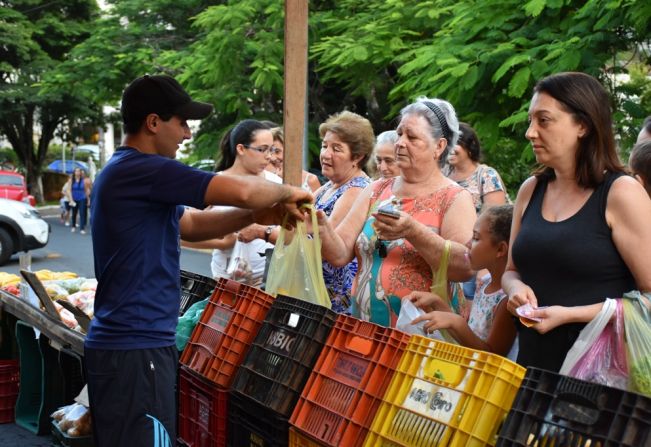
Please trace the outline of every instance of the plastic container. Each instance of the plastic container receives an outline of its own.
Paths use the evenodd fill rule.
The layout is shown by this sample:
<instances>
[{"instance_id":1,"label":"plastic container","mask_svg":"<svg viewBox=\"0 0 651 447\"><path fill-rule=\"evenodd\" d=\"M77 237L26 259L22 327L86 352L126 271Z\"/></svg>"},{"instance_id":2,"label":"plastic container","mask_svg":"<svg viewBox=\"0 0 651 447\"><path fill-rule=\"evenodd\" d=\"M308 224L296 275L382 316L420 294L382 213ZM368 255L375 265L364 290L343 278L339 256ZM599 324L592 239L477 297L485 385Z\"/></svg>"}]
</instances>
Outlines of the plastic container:
<instances>
[{"instance_id":1,"label":"plastic container","mask_svg":"<svg viewBox=\"0 0 651 447\"><path fill-rule=\"evenodd\" d=\"M388 445L397 446L482 446L495 444L499 429L514 399L525 372L524 368L500 356L486 352L474 350L413 334L373 422L364 446Z\"/></svg>"},{"instance_id":2,"label":"plastic container","mask_svg":"<svg viewBox=\"0 0 651 447\"><path fill-rule=\"evenodd\" d=\"M62 399L64 404L71 404L79 394L86 383L84 376L83 358L71 350L65 349L61 349L58 353L58 363L60 370L60 375L62 379Z\"/></svg>"},{"instance_id":3,"label":"plastic container","mask_svg":"<svg viewBox=\"0 0 651 447\"><path fill-rule=\"evenodd\" d=\"M229 395L228 391L200 376L188 368L180 367L179 386L178 440L180 444L190 447L224 447L226 443L227 417Z\"/></svg>"},{"instance_id":4,"label":"plastic container","mask_svg":"<svg viewBox=\"0 0 651 447\"><path fill-rule=\"evenodd\" d=\"M336 446L357 446L363 443L379 406L407 346L410 336L400 331L349 317L340 314L291 417L291 424L323 445Z\"/></svg>"},{"instance_id":5,"label":"plastic container","mask_svg":"<svg viewBox=\"0 0 651 447\"><path fill-rule=\"evenodd\" d=\"M181 290L179 315L183 315L187 309L195 303L206 298L212 294L216 286L216 281L212 278L182 270L180 271L181 281Z\"/></svg>"},{"instance_id":6,"label":"plastic container","mask_svg":"<svg viewBox=\"0 0 651 447\"><path fill-rule=\"evenodd\" d=\"M0 424L15 422L15 406L19 391L19 381L20 377L19 362L16 360L0 360Z\"/></svg>"},{"instance_id":7,"label":"plastic container","mask_svg":"<svg viewBox=\"0 0 651 447\"><path fill-rule=\"evenodd\" d=\"M289 418L331 330L337 317L336 313L322 306L283 296L278 296L272 306L236 375L232 389L254 400L263 406L285 417Z\"/></svg>"},{"instance_id":8,"label":"plastic container","mask_svg":"<svg viewBox=\"0 0 651 447\"><path fill-rule=\"evenodd\" d=\"M289 438L288 447L323 447L328 445L324 444L318 442L306 435L302 433L294 427L290 427L289 434Z\"/></svg>"},{"instance_id":9,"label":"plastic container","mask_svg":"<svg viewBox=\"0 0 651 447\"><path fill-rule=\"evenodd\" d=\"M234 447L254 446L259 447L286 447L288 443L288 432L289 424L288 419L275 412L270 411L253 400L236 392L231 391L229 398L229 424L227 446ZM230 421L237 421L235 428Z\"/></svg>"},{"instance_id":10,"label":"plastic container","mask_svg":"<svg viewBox=\"0 0 651 447\"><path fill-rule=\"evenodd\" d=\"M260 328L274 298L258 289L222 278L218 282L214 292L193 332L180 360L182 364L226 389L230 387L236 371Z\"/></svg>"},{"instance_id":11,"label":"plastic container","mask_svg":"<svg viewBox=\"0 0 651 447\"><path fill-rule=\"evenodd\" d=\"M58 425L55 421L51 421L52 426L51 430L52 434L56 441L55 445L59 445L65 447L93 447L94 445L92 436L85 436L73 437L66 434L61 431Z\"/></svg>"},{"instance_id":12,"label":"plastic container","mask_svg":"<svg viewBox=\"0 0 651 447\"><path fill-rule=\"evenodd\" d=\"M497 446L555 446L600 447L623 446L632 447L651 446L651 399L639 394L588 382L535 368L529 368L514 401L511 409L499 435Z\"/></svg>"}]
</instances>

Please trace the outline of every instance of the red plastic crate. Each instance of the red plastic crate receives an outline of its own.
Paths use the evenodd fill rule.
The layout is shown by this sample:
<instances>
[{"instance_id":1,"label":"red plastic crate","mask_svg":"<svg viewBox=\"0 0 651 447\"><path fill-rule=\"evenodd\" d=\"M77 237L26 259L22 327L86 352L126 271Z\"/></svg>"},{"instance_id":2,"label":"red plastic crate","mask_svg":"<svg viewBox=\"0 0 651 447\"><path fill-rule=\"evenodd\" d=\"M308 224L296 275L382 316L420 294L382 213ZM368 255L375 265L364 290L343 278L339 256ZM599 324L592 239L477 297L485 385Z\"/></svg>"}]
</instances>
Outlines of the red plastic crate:
<instances>
[{"instance_id":1,"label":"red plastic crate","mask_svg":"<svg viewBox=\"0 0 651 447\"><path fill-rule=\"evenodd\" d=\"M182 364L226 389L230 387L236 372L253 340L258 332L274 298L259 289L226 279L220 279L211 298L193 332L180 360Z\"/></svg>"},{"instance_id":2,"label":"red plastic crate","mask_svg":"<svg viewBox=\"0 0 651 447\"><path fill-rule=\"evenodd\" d=\"M346 316L340 315L337 320L311 374L290 420L291 424L320 443L330 446L359 446L365 439L376 412L389 385L411 336L402 332Z\"/></svg>"},{"instance_id":3,"label":"red plastic crate","mask_svg":"<svg viewBox=\"0 0 651 447\"><path fill-rule=\"evenodd\" d=\"M14 422L15 418L15 406L19 390L19 381L20 377L19 364L18 360L0 360L0 424Z\"/></svg>"},{"instance_id":4,"label":"red plastic crate","mask_svg":"<svg viewBox=\"0 0 651 447\"><path fill-rule=\"evenodd\" d=\"M228 399L228 391L198 375L188 368L181 366L179 380L179 397L178 442L189 447L226 447Z\"/></svg>"},{"instance_id":5,"label":"red plastic crate","mask_svg":"<svg viewBox=\"0 0 651 447\"><path fill-rule=\"evenodd\" d=\"M308 436L302 433L294 427L290 427L289 434L289 447L327 447L327 444L320 443L312 439Z\"/></svg>"}]
</instances>

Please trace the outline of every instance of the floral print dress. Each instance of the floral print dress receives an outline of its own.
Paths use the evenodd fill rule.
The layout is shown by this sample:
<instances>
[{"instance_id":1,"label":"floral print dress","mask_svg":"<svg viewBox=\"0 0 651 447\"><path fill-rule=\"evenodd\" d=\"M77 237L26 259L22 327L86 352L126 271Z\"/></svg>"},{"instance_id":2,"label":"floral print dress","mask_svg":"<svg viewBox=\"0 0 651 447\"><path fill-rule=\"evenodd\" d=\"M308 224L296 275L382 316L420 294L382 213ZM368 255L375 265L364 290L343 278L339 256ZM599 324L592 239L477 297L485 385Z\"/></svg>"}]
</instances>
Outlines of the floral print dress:
<instances>
[{"instance_id":1,"label":"floral print dress","mask_svg":"<svg viewBox=\"0 0 651 447\"><path fill-rule=\"evenodd\" d=\"M326 261L323 261L323 275L326 287L330 296L333 311L347 315L351 314L351 301L350 297L353 280L357 272L357 261L353 260L348 264L342 267L335 267ZM333 182L326 183L315 199L315 208L318 210L323 210L327 216L330 216L338 199L350 188L366 188L370 183L370 179L365 176L359 176L353 178L338 188L334 190L330 196L324 199L327 192L333 189Z\"/></svg>"},{"instance_id":2,"label":"floral print dress","mask_svg":"<svg viewBox=\"0 0 651 447\"><path fill-rule=\"evenodd\" d=\"M493 168L484 164L480 164L472 174L466 179L457 181L458 184L470 192L478 215L483 205L483 197L490 192L499 191L504 191L507 199L507 203L510 203L504 184L497 171Z\"/></svg>"},{"instance_id":3,"label":"floral print dress","mask_svg":"<svg viewBox=\"0 0 651 447\"><path fill-rule=\"evenodd\" d=\"M401 306L401 299L412 291L429 291L432 284L433 275L432 269L409 242L403 239L380 242L386 246L386 257L380 257L377 247L377 236L373 227L374 219L371 215L379 207L392 202L395 207L409 214L415 219L429 227L433 232L438 234L445 214L463 188L455 184L451 184L424 196L413 198L396 198L393 193L395 178L378 180L372 184L373 192L371 198L368 217L356 242L356 254L359 265L359 270L353 286L353 302L352 313L355 317L389 327L395 327Z\"/></svg>"}]
</instances>

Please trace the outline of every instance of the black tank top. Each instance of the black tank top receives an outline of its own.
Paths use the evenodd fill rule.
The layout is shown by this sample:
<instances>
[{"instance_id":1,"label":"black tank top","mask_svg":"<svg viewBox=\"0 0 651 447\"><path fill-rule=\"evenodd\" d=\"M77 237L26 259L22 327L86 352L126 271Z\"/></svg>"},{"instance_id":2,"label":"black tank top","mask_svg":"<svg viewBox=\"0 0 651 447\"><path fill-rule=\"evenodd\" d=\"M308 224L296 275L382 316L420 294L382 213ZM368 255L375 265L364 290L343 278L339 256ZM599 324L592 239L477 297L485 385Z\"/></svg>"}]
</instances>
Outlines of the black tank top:
<instances>
[{"instance_id":1,"label":"black tank top","mask_svg":"<svg viewBox=\"0 0 651 447\"><path fill-rule=\"evenodd\" d=\"M625 174L609 173L580 210L568 219L558 222L549 222L542 217L542 203L549 179L539 178L528 206L523 215L520 230L514 242L512 250L513 261L524 283L530 286L536 295L539 307L552 305L575 306L598 303L609 297L620 297L626 292L635 289L635 283L631 273L613 243L611 231L606 222L605 213L608 193L614 180ZM524 366L533 366L554 371L559 370L567 353L585 324L570 324L559 327L545 334L541 334L518 323L519 341L518 363Z\"/></svg>"}]
</instances>

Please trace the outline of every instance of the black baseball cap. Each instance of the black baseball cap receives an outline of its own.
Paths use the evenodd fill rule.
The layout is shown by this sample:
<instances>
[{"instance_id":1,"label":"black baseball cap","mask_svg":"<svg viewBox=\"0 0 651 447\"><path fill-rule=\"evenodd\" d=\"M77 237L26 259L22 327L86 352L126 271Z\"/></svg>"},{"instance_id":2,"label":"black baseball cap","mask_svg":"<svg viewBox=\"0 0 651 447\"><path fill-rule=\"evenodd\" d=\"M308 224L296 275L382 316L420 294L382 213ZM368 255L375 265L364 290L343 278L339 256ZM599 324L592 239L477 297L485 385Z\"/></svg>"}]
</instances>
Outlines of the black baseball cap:
<instances>
[{"instance_id":1,"label":"black baseball cap","mask_svg":"<svg viewBox=\"0 0 651 447\"><path fill-rule=\"evenodd\" d=\"M126 88L123 93L121 105L121 115L125 123L144 119L148 115L152 113L160 115L175 115L185 119L202 119L206 117L212 112L213 108L211 104L194 101L178 82L172 77L165 75L144 75L131 82Z\"/></svg>"}]
</instances>

